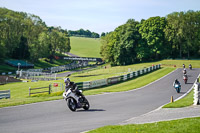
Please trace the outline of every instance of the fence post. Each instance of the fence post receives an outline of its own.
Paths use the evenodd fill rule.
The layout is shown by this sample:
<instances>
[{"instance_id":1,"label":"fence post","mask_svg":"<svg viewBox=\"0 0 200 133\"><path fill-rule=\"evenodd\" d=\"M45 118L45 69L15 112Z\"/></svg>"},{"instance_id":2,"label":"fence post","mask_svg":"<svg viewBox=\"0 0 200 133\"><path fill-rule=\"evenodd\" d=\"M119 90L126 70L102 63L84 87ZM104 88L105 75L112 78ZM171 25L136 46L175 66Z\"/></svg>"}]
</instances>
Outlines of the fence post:
<instances>
[{"instance_id":1,"label":"fence post","mask_svg":"<svg viewBox=\"0 0 200 133\"><path fill-rule=\"evenodd\" d=\"M51 83L49 86L49 95L51 92L50 93L51 90Z\"/></svg>"},{"instance_id":2,"label":"fence post","mask_svg":"<svg viewBox=\"0 0 200 133\"><path fill-rule=\"evenodd\" d=\"M31 94L31 87L29 87L29 97Z\"/></svg>"}]
</instances>

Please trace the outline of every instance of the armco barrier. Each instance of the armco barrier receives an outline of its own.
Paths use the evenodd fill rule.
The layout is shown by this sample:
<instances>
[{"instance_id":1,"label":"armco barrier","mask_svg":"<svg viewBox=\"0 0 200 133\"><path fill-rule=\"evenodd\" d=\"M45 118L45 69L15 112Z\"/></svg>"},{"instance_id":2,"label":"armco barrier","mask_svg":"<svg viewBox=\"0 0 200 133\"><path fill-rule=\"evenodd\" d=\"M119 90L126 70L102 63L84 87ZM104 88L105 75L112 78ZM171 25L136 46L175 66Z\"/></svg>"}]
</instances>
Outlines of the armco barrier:
<instances>
[{"instance_id":1,"label":"armco barrier","mask_svg":"<svg viewBox=\"0 0 200 133\"><path fill-rule=\"evenodd\" d=\"M81 89L89 89L102 86L107 85L114 84L120 82L127 81L125 80L131 79L138 76L148 73L152 71L160 68L160 64L158 65L153 66L146 68L144 68L144 69L133 72L130 73L125 75L114 77L109 78L105 79L103 79L92 81L81 82L77 83L77 84L80 90Z\"/></svg>"},{"instance_id":2,"label":"armco barrier","mask_svg":"<svg viewBox=\"0 0 200 133\"><path fill-rule=\"evenodd\" d=\"M1 90L0 93L0 99L6 98L10 98L10 90Z\"/></svg>"}]
</instances>

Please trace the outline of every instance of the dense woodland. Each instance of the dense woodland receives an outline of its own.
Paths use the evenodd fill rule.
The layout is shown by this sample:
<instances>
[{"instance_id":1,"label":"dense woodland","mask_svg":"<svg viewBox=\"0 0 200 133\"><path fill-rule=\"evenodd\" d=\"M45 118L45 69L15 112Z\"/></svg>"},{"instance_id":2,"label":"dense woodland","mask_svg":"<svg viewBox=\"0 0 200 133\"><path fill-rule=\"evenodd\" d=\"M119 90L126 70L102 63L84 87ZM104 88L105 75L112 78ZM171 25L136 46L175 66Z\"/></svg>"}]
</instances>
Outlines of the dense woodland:
<instances>
[{"instance_id":1,"label":"dense woodland","mask_svg":"<svg viewBox=\"0 0 200 133\"><path fill-rule=\"evenodd\" d=\"M106 62L110 62L113 65L125 65L139 62L152 61L161 59L172 58L183 58L181 59L200 58L200 11L192 11L190 10L186 12L175 12L170 14L165 17L152 17L146 20L142 20L139 22L133 19L129 19L126 23L118 27L112 32L101 38L102 41L101 54L103 58Z\"/></svg>"},{"instance_id":2,"label":"dense woodland","mask_svg":"<svg viewBox=\"0 0 200 133\"><path fill-rule=\"evenodd\" d=\"M4 8L0 8L0 57L1 59L6 58L23 59L27 59L33 61L35 61L39 59L39 58L46 57L48 58L53 56L57 52L69 52L71 48L70 46L70 42L67 30L64 30L59 27L47 27L45 23L41 19L41 18L35 15L22 12L17 12Z\"/></svg>"},{"instance_id":3,"label":"dense woodland","mask_svg":"<svg viewBox=\"0 0 200 133\"><path fill-rule=\"evenodd\" d=\"M100 36L98 33L92 32L89 30L80 29L80 30L75 31L69 30L68 32L70 36L84 37L95 38L99 38Z\"/></svg>"}]
</instances>

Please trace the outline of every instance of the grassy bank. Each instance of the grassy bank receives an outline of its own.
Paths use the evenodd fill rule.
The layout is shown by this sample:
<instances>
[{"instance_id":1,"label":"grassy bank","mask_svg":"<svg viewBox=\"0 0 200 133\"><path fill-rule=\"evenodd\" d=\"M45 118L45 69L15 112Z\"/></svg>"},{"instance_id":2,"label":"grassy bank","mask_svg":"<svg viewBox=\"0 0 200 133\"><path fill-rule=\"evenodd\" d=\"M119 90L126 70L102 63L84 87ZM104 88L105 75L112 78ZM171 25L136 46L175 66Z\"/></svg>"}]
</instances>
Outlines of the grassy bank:
<instances>
[{"instance_id":1,"label":"grassy bank","mask_svg":"<svg viewBox=\"0 0 200 133\"><path fill-rule=\"evenodd\" d=\"M188 95L183 98L171 103L167 104L164 106L162 107L165 108L178 108L182 107L191 106L193 103L193 99L194 91L192 90Z\"/></svg>"},{"instance_id":2,"label":"grassy bank","mask_svg":"<svg viewBox=\"0 0 200 133\"><path fill-rule=\"evenodd\" d=\"M79 37L70 37L70 41L71 49L70 53L72 53L81 57L96 57L100 58L100 45L101 47L100 39L89 38Z\"/></svg>"},{"instance_id":3,"label":"grassy bank","mask_svg":"<svg viewBox=\"0 0 200 133\"><path fill-rule=\"evenodd\" d=\"M196 117L198 118L189 118L177 120L167 121L153 123L145 124L133 124L121 126L120 125L116 126L107 126L90 131L87 133L199 133L200 117Z\"/></svg>"}]
</instances>

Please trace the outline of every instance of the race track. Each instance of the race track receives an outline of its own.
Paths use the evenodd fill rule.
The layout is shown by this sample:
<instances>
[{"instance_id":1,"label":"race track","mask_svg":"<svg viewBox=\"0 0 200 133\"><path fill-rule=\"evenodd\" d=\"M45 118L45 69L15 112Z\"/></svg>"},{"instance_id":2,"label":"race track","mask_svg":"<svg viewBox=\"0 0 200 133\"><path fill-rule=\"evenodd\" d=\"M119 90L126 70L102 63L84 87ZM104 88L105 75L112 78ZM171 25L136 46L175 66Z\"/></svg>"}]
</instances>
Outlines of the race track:
<instances>
[{"instance_id":1,"label":"race track","mask_svg":"<svg viewBox=\"0 0 200 133\"><path fill-rule=\"evenodd\" d=\"M200 69L195 69L187 71L189 79L188 84L184 85L182 78L182 69L178 69L161 79L145 87L138 89L130 91L104 94L99 95L87 96L91 106L90 110L86 111L80 109L75 112L71 112L68 108L64 100L60 100L37 103L18 106L12 107L0 108L0 133L23 133L21 132L28 133L77 133L93 129L107 125L113 125L118 124L133 117L135 117L149 112L169 102L172 95L176 99L188 91L192 86L197 77L200 72ZM172 84L176 77L181 83L182 89L180 94L176 93L175 89L173 89Z\"/></svg>"}]
</instances>

